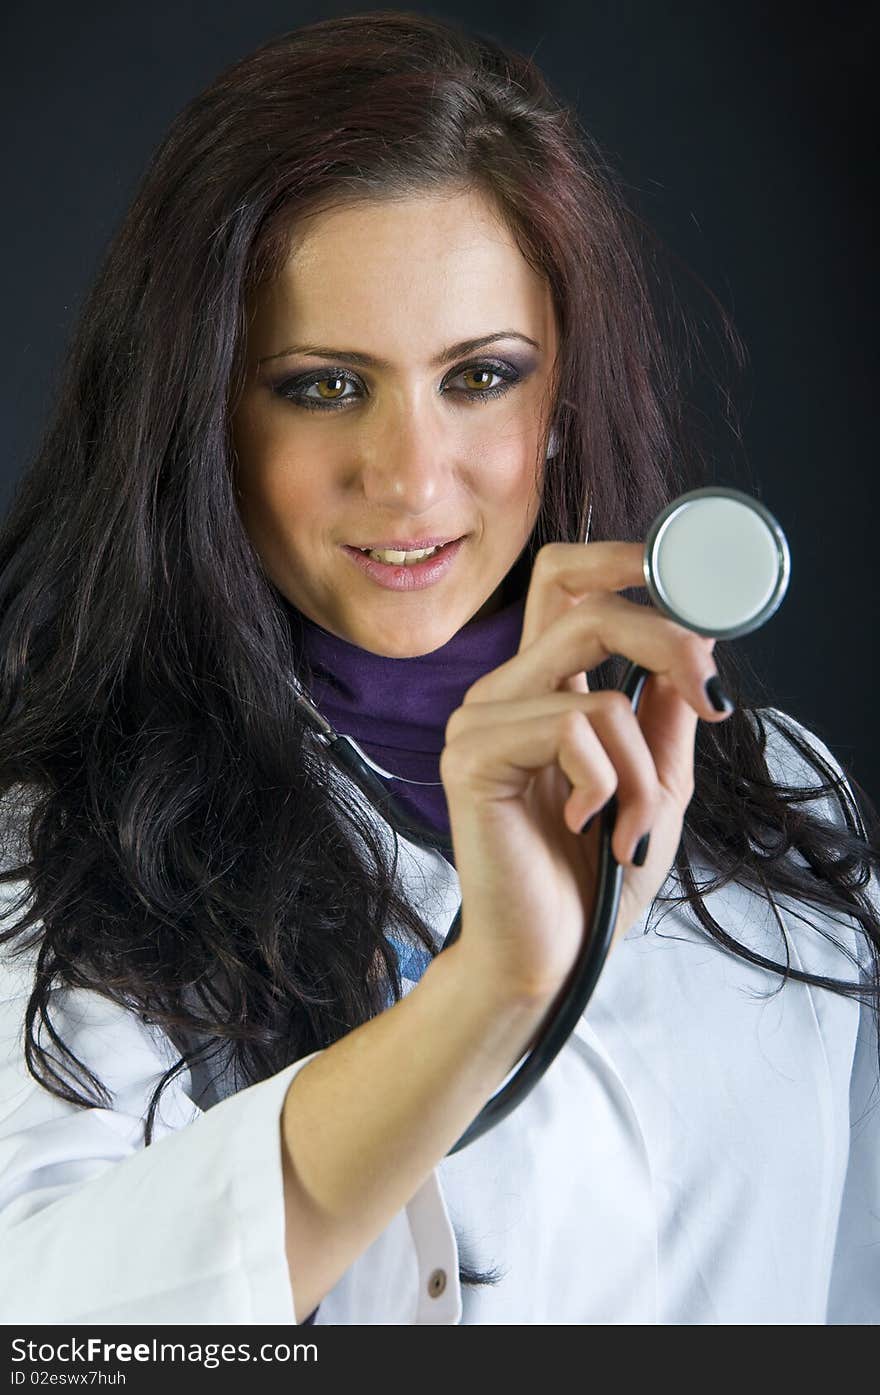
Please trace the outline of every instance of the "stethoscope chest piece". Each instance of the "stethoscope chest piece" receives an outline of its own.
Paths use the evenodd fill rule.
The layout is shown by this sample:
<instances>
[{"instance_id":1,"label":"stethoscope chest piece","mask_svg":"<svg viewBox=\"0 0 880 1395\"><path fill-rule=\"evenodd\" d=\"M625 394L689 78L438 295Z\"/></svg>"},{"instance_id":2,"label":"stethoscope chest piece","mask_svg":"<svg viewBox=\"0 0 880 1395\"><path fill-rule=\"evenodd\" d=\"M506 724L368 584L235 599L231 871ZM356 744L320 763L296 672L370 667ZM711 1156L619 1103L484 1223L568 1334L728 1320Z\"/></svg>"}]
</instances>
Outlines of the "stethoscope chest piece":
<instances>
[{"instance_id":1,"label":"stethoscope chest piece","mask_svg":"<svg viewBox=\"0 0 880 1395\"><path fill-rule=\"evenodd\" d=\"M670 618L696 632L716 638L732 639L758 628L777 610L787 590L790 574L790 556L787 541L779 523L760 501L735 489L713 486L681 495L657 516L646 539L643 570L651 602Z\"/></svg>"}]
</instances>

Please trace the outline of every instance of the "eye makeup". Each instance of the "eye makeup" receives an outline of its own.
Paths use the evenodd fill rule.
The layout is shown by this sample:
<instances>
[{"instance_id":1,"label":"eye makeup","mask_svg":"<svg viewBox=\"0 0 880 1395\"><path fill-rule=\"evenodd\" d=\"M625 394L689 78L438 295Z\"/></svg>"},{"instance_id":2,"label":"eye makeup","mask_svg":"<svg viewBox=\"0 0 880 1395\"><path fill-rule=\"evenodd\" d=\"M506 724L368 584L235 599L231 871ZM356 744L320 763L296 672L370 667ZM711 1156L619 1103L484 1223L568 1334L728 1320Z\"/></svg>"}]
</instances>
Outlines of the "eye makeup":
<instances>
[{"instance_id":1,"label":"eye makeup","mask_svg":"<svg viewBox=\"0 0 880 1395\"><path fill-rule=\"evenodd\" d=\"M340 367L323 368L302 374L286 375L270 381L269 386L273 393L297 406L312 410L338 410L349 402L358 400L358 394L351 394L335 399L322 399L306 395L308 389L321 382L332 382L360 386L361 380L347 369ZM484 387L450 389L467 404L495 399L503 395L531 374L535 366L534 362L519 365L503 360L486 358L461 366L451 377L455 378L468 374L487 374L500 379L499 383Z\"/></svg>"}]
</instances>

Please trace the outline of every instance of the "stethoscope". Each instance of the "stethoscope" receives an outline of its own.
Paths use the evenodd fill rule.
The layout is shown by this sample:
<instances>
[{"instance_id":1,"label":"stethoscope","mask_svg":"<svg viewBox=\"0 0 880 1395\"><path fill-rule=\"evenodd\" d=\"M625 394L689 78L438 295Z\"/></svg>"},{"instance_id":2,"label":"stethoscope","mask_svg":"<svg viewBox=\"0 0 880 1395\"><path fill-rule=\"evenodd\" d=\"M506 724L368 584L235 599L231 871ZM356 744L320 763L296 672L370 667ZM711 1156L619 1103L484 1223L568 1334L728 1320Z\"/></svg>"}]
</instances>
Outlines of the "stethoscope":
<instances>
[{"instance_id":1,"label":"stethoscope","mask_svg":"<svg viewBox=\"0 0 880 1395\"><path fill-rule=\"evenodd\" d=\"M712 486L684 493L667 506L654 521L646 539L643 561L645 584L653 604L668 617L696 633L719 639L737 638L758 628L774 614L788 589L791 553L778 521L761 502L736 489ZM597 889L591 925L562 996L546 1018L532 1048L449 1151L449 1156L459 1151L507 1117L518 1106L549 1067L577 1024L594 990L611 946L621 898L623 871L610 849L617 804L613 797L601 811ZM423 849L453 852L451 840L414 822L395 802L382 780L395 778L371 760L351 737L338 734L297 684L298 701L312 729L359 787L377 804L382 815L397 833ZM649 670L630 661L620 685L636 713ZM461 935L461 904L440 952L449 947Z\"/></svg>"}]
</instances>

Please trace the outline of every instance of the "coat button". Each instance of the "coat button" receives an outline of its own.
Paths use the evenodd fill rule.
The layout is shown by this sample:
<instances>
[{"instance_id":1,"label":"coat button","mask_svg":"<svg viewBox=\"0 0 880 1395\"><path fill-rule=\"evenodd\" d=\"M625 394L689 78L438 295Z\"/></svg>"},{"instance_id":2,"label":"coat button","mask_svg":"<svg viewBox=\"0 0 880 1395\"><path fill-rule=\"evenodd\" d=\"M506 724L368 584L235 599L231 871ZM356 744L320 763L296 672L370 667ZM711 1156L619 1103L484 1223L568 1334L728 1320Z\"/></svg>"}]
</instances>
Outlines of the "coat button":
<instances>
[{"instance_id":1,"label":"coat button","mask_svg":"<svg viewBox=\"0 0 880 1395\"><path fill-rule=\"evenodd\" d=\"M445 1270L438 1268L432 1272L428 1281L428 1289L429 1295L433 1298L440 1296L445 1289L447 1280Z\"/></svg>"}]
</instances>

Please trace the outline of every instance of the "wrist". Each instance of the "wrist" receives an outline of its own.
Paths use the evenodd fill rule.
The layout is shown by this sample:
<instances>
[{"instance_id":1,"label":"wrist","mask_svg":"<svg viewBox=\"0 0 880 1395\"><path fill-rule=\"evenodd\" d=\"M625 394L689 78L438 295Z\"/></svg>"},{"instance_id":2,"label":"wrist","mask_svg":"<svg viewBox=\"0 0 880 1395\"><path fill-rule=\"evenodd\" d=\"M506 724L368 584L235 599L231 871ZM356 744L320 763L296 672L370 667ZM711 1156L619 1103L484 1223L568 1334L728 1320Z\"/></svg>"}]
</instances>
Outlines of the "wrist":
<instances>
[{"instance_id":1,"label":"wrist","mask_svg":"<svg viewBox=\"0 0 880 1395\"><path fill-rule=\"evenodd\" d=\"M492 958L469 946L459 939L433 959L429 968L456 980L463 998L472 1004L476 1010L495 1017L500 1013L526 1024L532 1019L539 1023L558 993L560 985L549 986L532 982L503 970Z\"/></svg>"}]
</instances>

